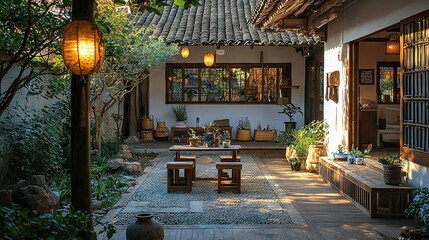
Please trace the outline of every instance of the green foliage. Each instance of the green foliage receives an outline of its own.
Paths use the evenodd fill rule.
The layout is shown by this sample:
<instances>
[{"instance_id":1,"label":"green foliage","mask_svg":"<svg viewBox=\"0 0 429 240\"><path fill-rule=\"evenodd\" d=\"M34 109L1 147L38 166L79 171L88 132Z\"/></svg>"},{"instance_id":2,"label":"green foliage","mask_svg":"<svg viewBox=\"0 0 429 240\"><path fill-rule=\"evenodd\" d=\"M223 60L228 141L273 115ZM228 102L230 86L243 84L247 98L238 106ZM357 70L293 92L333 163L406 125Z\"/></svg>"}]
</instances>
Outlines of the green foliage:
<instances>
[{"instance_id":1,"label":"green foliage","mask_svg":"<svg viewBox=\"0 0 429 240\"><path fill-rule=\"evenodd\" d=\"M80 234L85 233L92 233L87 228L87 224L90 220L90 216L82 212L77 212L63 211L58 210L51 213L38 216L33 212L25 208L21 208L20 206L13 204L12 208L2 207L0 213L0 220L3 224L0 225L0 239L46 239L50 240L59 239L69 240L80 239ZM107 231L107 236L110 239L116 231L112 224L103 225L102 232Z\"/></svg>"},{"instance_id":2,"label":"green foliage","mask_svg":"<svg viewBox=\"0 0 429 240\"><path fill-rule=\"evenodd\" d=\"M300 107L295 106L293 103L288 103L290 104L282 105L281 106L283 109L283 111L277 113L282 113L287 115L289 118L289 122L294 122L293 116L298 113L301 113L299 114L303 115L303 113Z\"/></svg>"},{"instance_id":3,"label":"green foliage","mask_svg":"<svg viewBox=\"0 0 429 240\"><path fill-rule=\"evenodd\" d=\"M0 83L2 86L2 90L0 94L0 116L4 112L19 89L26 87L33 81L45 76L52 74L52 69L47 58L56 55L60 55L61 50L60 39L64 30L65 26L69 21L70 4L70 0L63 1L41 0L36 3L33 1L4 0L0 2L0 14L1 18L0 25L0 51L4 57L0 58Z\"/></svg>"},{"instance_id":4,"label":"green foliage","mask_svg":"<svg viewBox=\"0 0 429 240\"><path fill-rule=\"evenodd\" d=\"M65 162L62 149L63 137L64 137L63 128L63 123L58 109L54 107L46 107L41 110L36 110L33 108L28 108L21 106L16 106L1 119L1 127L0 132L5 138L8 145L2 156L9 168L8 175L11 181L20 178L28 179L32 175L43 174L48 179L62 173Z\"/></svg>"},{"instance_id":5,"label":"green foliage","mask_svg":"<svg viewBox=\"0 0 429 240\"><path fill-rule=\"evenodd\" d=\"M0 212L0 222L5 223L0 225L0 238L3 239L77 239L78 233L81 232L87 232L86 225L87 227L88 216L81 212L70 212L63 214L62 212L56 211L51 214L47 214L35 217L32 217L32 213L28 209L22 208L17 205L13 205L12 209L3 206Z\"/></svg>"},{"instance_id":6,"label":"green foliage","mask_svg":"<svg viewBox=\"0 0 429 240\"><path fill-rule=\"evenodd\" d=\"M308 149L311 144L313 143L313 139L309 136L307 135L307 131L305 131L305 128L302 128L295 132L294 137L294 141L293 145L295 149L296 153L298 157L307 157L308 153Z\"/></svg>"},{"instance_id":7,"label":"green foliage","mask_svg":"<svg viewBox=\"0 0 429 240\"><path fill-rule=\"evenodd\" d=\"M329 132L329 125L326 121L315 120L310 123L304 126L302 131L304 131L306 136L312 140L311 144L322 144L327 145L327 136Z\"/></svg>"},{"instance_id":8,"label":"green foliage","mask_svg":"<svg viewBox=\"0 0 429 240\"><path fill-rule=\"evenodd\" d=\"M384 165L397 166L402 166L402 160L400 156L400 154L391 154L381 158L380 157L378 161Z\"/></svg>"},{"instance_id":9,"label":"green foliage","mask_svg":"<svg viewBox=\"0 0 429 240\"><path fill-rule=\"evenodd\" d=\"M173 105L171 108L176 118L176 121L186 121L188 119L187 112L187 105L181 104L179 105Z\"/></svg>"},{"instance_id":10,"label":"green foliage","mask_svg":"<svg viewBox=\"0 0 429 240\"><path fill-rule=\"evenodd\" d=\"M279 143L286 144L288 146L289 146L293 145L294 141L295 140L294 135L297 130L295 129L291 129L286 131L281 131L278 136L277 138L279 142Z\"/></svg>"},{"instance_id":11,"label":"green foliage","mask_svg":"<svg viewBox=\"0 0 429 240\"><path fill-rule=\"evenodd\" d=\"M422 232L426 232L429 231L429 189L427 188L418 188L420 189L416 189L413 193L414 197L413 200L409 206L405 211L408 215L408 216L412 217L416 220L418 225L419 225Z\"/></svg>"}]
</instances>

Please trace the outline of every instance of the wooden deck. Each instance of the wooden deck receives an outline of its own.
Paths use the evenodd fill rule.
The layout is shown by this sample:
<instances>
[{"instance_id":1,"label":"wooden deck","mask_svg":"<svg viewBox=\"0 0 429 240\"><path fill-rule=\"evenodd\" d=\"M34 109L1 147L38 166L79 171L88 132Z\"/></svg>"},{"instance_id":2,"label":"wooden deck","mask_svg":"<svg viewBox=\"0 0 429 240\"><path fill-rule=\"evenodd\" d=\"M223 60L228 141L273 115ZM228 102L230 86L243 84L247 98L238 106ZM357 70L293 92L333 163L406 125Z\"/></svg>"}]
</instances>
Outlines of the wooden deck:
<instances>
[{"instance_id":1,"label":"wooden deck","mask_svg":"<svg viewBox=\"0 0 429 240\"><path fill-rule=\"evenodd\" d=\"M170 225L165 226L165 239L184 240L189 239L196 240L229 239L233 240L244 239L266 240L277 239L287 240L312 239L319 240L330 239L334 240L341 239L356 239L360 240L375 239L384 239L388 237L398 237L400 232L399 227L405 225L413 225L414 221L410 219L372 219L324 182L317 174L304 171L292 172L283 156L260 156L257 162L261 169L266 171L267 179L272 182L280 193L286 194L295 207L294 211L298 214L295 219L302 219L301 223L286 225L200 225L196 226ZM125 229L117 229L117 232L112 239L125 239ZM107 239L100 235L98 239Z\"/></svg>"}]
</instances>

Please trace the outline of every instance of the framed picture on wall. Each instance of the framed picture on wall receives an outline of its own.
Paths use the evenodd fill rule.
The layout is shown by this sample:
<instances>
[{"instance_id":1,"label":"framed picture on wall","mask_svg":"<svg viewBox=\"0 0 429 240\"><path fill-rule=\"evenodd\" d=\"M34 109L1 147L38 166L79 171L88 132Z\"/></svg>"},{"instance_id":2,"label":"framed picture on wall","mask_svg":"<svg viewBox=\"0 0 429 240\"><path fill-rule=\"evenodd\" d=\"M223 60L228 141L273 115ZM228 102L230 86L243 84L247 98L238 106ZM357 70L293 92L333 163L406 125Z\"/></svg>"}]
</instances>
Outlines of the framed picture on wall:
<instances>
[{"instance_id":1,"label":"framed picture on wall","mask_svg":"<svg viewBox=\"0 0 429 240\"><path fill-rule=\"evenodd\" d=\"M374 70L372 69L360 69L359 72L359 84L362 85L373 85L374 83Z\"/></svg>"}]
</instances>

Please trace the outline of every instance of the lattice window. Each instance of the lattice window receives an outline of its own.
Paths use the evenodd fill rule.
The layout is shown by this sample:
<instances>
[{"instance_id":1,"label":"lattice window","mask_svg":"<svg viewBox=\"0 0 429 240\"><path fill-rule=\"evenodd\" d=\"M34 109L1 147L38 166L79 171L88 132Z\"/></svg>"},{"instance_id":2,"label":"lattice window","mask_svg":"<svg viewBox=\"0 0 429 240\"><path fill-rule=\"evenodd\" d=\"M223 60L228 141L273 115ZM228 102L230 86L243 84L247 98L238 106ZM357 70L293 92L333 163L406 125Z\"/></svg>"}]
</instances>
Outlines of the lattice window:
<instances>
[{"instance_id":1,"label":"lattice window","mask_svg":"<svg viewBox=\"0 0 429 240\"><path fill-rule=\"evenodd\" d=\"M403 116L403 145L406 152L413 152L416 154L411 154L415 159L418 154L429 154L429 76L429 12L427 11L414 18L401 22L402 27L403 51L403 80L402 84L403 92L403 102L402 106ZM427 155L420 159L427 159Z\"/></svg>"}]
</instances>

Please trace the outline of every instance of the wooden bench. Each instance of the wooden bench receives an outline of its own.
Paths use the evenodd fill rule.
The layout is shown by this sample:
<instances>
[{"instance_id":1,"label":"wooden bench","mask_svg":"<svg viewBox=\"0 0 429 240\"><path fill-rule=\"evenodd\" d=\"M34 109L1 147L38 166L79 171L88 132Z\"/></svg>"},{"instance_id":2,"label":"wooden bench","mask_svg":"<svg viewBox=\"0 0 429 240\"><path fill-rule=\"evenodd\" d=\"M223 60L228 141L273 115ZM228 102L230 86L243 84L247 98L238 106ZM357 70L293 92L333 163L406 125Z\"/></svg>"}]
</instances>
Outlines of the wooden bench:
<instances>
[{"instance_id":1,"label":"wooden bench","mask_svg":"<svg viewBox=\"0 0 429 240\"><path fill-rule=\"evenodd\" d=\"M240 162L218 162L216 163L216 167L218 170L218 193L219 193L223 191L228 191L240 193L241 191L241 175L242 163ZM225 176L225 175L222 170L230 170L228 169L232 170L232 173L230 178Z\"/></svg>"},{"instance_id":2,"label":"wooden bench","mask_svg":"<svg viewBox=\"0 0 429 240\"><path fill-rule=\"evenodd\" d=\"M412 200L412 192L414 188L410 186L402 184L398 186L386 185L383 180L383 173L377 167L371 166L350 164L346 161L334 161L333 158L323 157L319 157L319 173L323 180L339 191L342 195L351 200L353 204L370 216L371 218L384 217L406 217L404 211L408 206Z\"/></svg>"},{"instance_id":3,"label":"wooden bench","mask_svg":"<svg viewBox=\"0 0 429 240\"><path fill-rule=\"evenodd\" d=\"M173 192L182 191L191 192L192 190L192 169L194 168L194 164L195 163L187 161L189 162L179 161L181 162L174 161L176 162L167 162L167 191L169 192ZM184 177L180 177L180 170L183 170L184 174Z\"/></svg>"},{"instance_id":4,"label":"wooden bench","mask_svg":"<svg viewBox=\"0 0 429 240\"><path fill-rule=\"evenodd\" d=\"M232 162L233 157L230 155L221 155L220 157L220 161L223 162ZM242 161L241 160L241 157L237 155L236 160L238 162Z\"/></svg>"},{"instance_id":5,"label":"wooden bench","mask_svg":"<svg viewBox=\"0 0 429 240\"><path fill-rule=\"evenodd\" d=\"M177 160L175 156L174 160L176 161L191 161L195 164L194 165L192 173L192 181L196 181L196 156L194 155L180 155L180 159L178 160Z\"/></svg>"}]
</instances>

